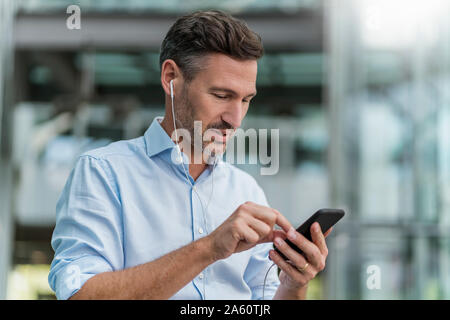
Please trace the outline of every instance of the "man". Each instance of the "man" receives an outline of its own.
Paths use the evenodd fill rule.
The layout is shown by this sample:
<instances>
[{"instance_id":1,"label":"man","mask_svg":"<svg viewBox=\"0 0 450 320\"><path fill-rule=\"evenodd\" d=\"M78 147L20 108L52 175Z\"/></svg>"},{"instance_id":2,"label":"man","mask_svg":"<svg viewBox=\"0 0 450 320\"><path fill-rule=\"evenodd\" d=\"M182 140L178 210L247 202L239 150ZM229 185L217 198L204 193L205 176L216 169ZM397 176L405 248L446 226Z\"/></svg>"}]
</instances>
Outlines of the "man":
<instances>
[{"instance_id":1,"label":"man","mask_svg":"<svg viewBox=\"0 0 450 320\"><path fill-rule=\"evenodd\" d=\"M48 280L59 299L257 299L265 298L286 299L305 299L308 282L324 268L328 249L320 229L312 229L313 243L296 232L281 213L269 207L263 191L251 176L215 156L222 153L227 142L248 111L250 100L256 93L257 60L264 54L260 38L242 22L219 11L201 11L179 18L171 28L162 43L160 57L162 86L165 93L165 116L155 118L143 136L132 140L115 142L106 147L90 151L80 156L57 204L57 221L52 240L55 255ZM284 241L287 237L304 251L304 256L289 248ZM209 155L193 162L200 145L202 151L211 146ZM264 278L272 264L271 259L281 270L279 279L275 267L270 270L264 288ZM290 261L283 260L272 248L273 242ZM213 132L208 140L195 140L209 131ZM194 121L201 121L200 131L195 129ZM178 138L180 128L189 134ZM179 149L175 148L182 140L186 143ZM174 161L178 153L184 161Z\"/></svg>"}]
</instances>

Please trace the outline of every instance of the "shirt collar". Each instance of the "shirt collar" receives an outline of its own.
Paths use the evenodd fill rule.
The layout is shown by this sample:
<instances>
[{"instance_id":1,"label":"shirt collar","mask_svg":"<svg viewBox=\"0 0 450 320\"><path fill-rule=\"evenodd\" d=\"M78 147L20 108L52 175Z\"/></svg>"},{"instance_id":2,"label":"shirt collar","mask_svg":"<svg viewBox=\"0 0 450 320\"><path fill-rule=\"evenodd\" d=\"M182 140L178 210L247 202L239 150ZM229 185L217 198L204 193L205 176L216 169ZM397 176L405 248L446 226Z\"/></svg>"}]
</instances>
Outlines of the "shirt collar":
<instances>
[{"instance_id":1,"label":"shirt collar","mask_svg":"<svg viewBox=\"0 0 450 320\"><path fill-rule=\"evenodd\" d=\"M164 118L161 116L156 116L149 127L146 131L144 135L146 146L146 150L149 157L156 155L168 149L175 147L175 143L171 139L164 129L161 127L160 121Z\"/></svg>"},{"instance_id":2,"label":"shirt collar","mask_svg":"<svg viewBox=\"0 0 450 320\"><path fill-rule=\"evenodd\" d=\"M151 157L160 153L166 150L174 148L176 146L174 142L163 128L160 123L163 118L162 116L158 116L153 119L151 124L144 134L144 137L146 146L147 156ZM223 162L222 156L218 157L218 164Z\"/></svg>"}]
</instances>

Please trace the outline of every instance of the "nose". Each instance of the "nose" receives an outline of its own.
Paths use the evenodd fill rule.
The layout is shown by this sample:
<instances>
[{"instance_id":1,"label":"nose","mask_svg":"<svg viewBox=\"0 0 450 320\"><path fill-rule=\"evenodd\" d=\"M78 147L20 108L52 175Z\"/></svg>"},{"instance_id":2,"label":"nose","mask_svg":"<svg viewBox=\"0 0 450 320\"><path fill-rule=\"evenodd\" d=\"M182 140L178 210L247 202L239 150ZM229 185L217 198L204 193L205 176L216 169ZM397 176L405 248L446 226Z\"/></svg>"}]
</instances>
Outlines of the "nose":
<instances>
[{"instance_id":1,"label":"nose","mask_svg":"<svg viewBox=\"0 0 450 320\"><path fill-rule=\"evenodd\" d=\"M226 112L223 114L222 119L228 123L233 126L234 129L239 128L241 124L243 113L243 107L240 102L235 102L228 107Z\"/></svg>"}]
</instances>

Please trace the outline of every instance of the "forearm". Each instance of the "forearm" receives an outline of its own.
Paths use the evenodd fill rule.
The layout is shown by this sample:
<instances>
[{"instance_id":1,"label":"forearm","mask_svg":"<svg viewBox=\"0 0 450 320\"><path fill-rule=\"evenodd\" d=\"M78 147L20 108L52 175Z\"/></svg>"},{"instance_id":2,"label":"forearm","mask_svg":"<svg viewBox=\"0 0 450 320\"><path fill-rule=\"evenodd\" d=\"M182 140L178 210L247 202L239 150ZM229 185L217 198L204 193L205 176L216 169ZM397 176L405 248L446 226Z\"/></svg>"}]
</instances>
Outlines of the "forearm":
<instances>
[{"instance_id":1,"label":"forearm","mask_svg":"<svg viewBox=\"0 0 450 320\"><path fill-rule=\"evenodd\" d=\"M303 286L302 288L296 289L290 289L286 288L283 284L280 284L273 298L273 300L306 300L307 290L307 285Z\"/></svg>"},{"instance_id":2,"label":"forearm","mask_svg":"<svg viewBox=\"0 0 450 320\"><path fill-rule=\"evenodd\" d=\"M167 299L171 297L188 283L204 269L213 262L212 248L209 239L205 237L174 251L155 260L135 267L113 272L107 272L96 275L87 281L83 286L76 294L72 296L72 299Z\"/></svg>"}]
</instances>

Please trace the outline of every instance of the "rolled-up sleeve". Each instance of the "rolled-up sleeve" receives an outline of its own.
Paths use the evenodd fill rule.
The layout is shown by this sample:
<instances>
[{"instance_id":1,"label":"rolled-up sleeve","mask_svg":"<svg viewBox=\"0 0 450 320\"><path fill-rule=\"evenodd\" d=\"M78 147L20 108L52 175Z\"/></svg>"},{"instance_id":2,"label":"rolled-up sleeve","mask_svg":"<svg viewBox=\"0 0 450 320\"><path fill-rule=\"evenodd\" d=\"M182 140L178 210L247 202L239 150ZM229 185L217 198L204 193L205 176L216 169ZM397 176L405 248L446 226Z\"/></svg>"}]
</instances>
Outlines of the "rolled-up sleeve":
<instances>
[{"instance_id":1,"label":"rolled-up sleeve","mask_svg":"<svg viewBox=\"0 0 450 320\"><path fill-rule=\"evenodd\" d=\"M96 158L89 155L81 155L78 160L67 181L56 207L56 223L51 242L52 247L55 253L48 278L50 287L54 290L58 299L67 299L77 292L89 278L100 273L122 269L124 264L123 247L123 230L121 214L121 203L119 193L112 175L112 171L106 160Z\"/></svg>"},{"instance_id":2,"label":"rolled-up sleeve","mask_svg":"<svg viewBox=\"0 0 450 320\"><path fill-rule=\"evenodd\" d=\"M252 300L269 300L273 298L280 283L279 281L276 264L272 268L273 262L268 258L268 253L273 247L271 243L259 244L253 248L253 253L245 272L244 278L252 292ZM264 287L264 280L267 273L266 283Z\"/></svg>"},{"instance_id":3,"label":"rolled-up sleeve","mask_svg":"<svg viewBox=\"0 0 450 320\"><path fill-rule=\"evenodd\" d=\"M273 298L280 283L278 276L277 267L275 264L272 268L273 263L269 258L269 251L274 248L272 243L263 243L252 248L252 254L244 274L244 279L252 292L252 300L262 300L260 299L268 300ZM256 203L269 207L267 199L262 188L257 185L256 190ZM266 279L264 284L265 277Z\"/></svg>"}]
</instances>

